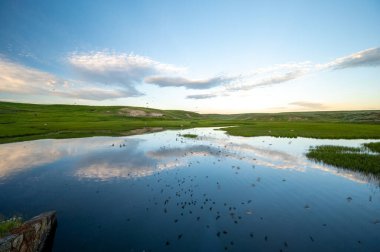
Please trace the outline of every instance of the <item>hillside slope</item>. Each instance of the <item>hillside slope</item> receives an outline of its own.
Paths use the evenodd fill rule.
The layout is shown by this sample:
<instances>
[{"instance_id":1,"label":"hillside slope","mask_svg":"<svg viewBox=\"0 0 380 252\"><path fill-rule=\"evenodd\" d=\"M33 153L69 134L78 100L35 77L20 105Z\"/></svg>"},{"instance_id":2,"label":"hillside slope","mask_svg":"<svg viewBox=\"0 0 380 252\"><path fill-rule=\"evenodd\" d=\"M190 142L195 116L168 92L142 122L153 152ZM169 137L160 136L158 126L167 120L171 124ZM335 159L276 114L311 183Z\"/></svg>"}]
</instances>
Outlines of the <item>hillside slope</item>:
<instances>
[{"instance_id":1,"label":"hillside slope","mask_svg":"<svg viewBox=\"0 0 380 252\"><path fill-rule=\"evenodd\" d=\"M218 127L233 126L237 127L224 129L230 134L244 136L258 136L262 135L294 137L300 136L322 138L380 138L380 111L305 112L277 113L272 114L260 113L239 114L231 115L199 114L194 112L178 110L163 110L139 107L121 106L94 106L72 105L46 105L0 102L0 143L47 138L63 138L97 136L118 136L169 129L218 126Z\"/></svg>"}]
</instances>

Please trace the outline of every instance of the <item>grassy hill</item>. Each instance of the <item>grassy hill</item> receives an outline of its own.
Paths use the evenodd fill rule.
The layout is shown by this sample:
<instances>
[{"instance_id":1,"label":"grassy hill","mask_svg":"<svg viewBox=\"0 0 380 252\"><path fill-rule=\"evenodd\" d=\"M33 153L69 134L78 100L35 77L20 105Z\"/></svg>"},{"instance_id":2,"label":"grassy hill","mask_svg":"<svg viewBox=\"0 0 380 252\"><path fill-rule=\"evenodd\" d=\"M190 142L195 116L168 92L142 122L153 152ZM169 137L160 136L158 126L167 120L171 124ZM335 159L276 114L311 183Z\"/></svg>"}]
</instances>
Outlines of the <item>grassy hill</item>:
<instances>
[{"instance_id":1,"label":"grassy hill","mask_svg":"<svg viewBox=\"0 0 380 252\"><path fill-rule=\"evenodd\" d=\"M232 115L200 114L188 111L174 110L161 110L149 108L121 106L94 106L72 105L46 105L0 102L0 143L46 138L64 138L94 136L118 136L132 134L138 132L146 132L167 129L172 129L217 126L238 126L225 129L230 135L255 136L262 135L295 137L300 136L322 138L380 138L380 111L305 112L236 114ZM137 132L136 129L145 129Z\"/></svg>"},{"instance_id":2,"label":"grassy hill","mask_svg":"<svg viewBox=\"0 0 380 252\"><path fill-rule=\"evenodd\" d=\"M278 121L283 122L330 122L365 123L380 123L380 111L376 110L370 110L368 111L331 111L309 112L294 112L272 113L249 113L243 114L221 115L216 114L208 115L208 117L213 119L234 120L246 120L259 121L274 122Z\"/></svg>"}]
</instances>

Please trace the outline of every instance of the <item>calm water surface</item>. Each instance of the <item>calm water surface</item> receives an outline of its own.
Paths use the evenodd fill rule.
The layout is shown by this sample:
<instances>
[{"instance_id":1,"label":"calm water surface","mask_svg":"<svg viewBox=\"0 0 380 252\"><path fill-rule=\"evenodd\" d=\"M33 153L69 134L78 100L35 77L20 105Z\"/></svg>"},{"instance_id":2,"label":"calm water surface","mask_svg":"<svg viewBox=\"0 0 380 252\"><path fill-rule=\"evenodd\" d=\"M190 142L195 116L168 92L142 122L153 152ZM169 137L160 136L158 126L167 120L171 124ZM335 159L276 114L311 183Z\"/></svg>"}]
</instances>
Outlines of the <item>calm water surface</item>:
<instances>
[{"instance_id":1,"label":"calm water surface","mask_svg":"<svg viewBox=\"0 0 380 252\"><path fill-rule=\"evenodd\" d=\"M227 136L223 132L210 129L193 129L181 131L170 131L130 137L97 137L78 139L52 140L41 140L0 145L0 213L5 216L20 215L28 218L50 210L57 210L58 224L53 251L282 251L380 251L380 196L379 181L361 174L347 171L308 161L304 154L310 146L321 144L336 144L348 146L357 146L369 140L322 140L299 138L295 139L264 137L245 138ZM199 134L199 139L186 139L177 135L185 133Z\"/></svg>"}]
</instances>

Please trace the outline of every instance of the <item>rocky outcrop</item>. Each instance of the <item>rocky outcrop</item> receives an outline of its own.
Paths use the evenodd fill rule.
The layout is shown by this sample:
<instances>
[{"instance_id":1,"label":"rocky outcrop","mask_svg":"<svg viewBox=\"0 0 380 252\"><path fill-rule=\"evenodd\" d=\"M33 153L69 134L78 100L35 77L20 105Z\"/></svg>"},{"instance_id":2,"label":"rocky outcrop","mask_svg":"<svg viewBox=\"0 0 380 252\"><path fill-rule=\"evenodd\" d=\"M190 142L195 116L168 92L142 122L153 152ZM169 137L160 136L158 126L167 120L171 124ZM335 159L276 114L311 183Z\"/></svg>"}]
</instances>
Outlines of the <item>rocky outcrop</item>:
<instances>
[{"instance_id":1,"label":"rocky outcrop","mask_svg":"<svg viewBox=\"0 0 380 252\"><path fill-rule=\"evenodd\" d=\"M0 252L34 252L51 251L57 223L56 216L56 212L52 211L41 214L22 224L21 226L11 230L11 235L0 239Z\"/></svg>"}]
</instances>

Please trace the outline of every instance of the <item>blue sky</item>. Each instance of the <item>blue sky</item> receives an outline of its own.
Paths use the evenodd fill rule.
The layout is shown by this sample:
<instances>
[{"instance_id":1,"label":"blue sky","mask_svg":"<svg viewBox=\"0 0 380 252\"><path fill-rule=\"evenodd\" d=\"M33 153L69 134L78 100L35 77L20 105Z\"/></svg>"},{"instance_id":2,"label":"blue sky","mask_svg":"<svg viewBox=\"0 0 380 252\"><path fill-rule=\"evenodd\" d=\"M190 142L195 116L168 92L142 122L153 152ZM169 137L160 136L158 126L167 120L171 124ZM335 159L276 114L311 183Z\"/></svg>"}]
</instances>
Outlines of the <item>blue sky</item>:
<instances>
[{"instance_id":1,"label":"blue sky","mask_svg":"<svg viewBox=\"0 0 380 252\"><path fill-rule=\"evenodd\" d=\"M231 113L324 110L380 109L380 1L67 1L14 1L2 0L0 6L0 100L40 103L53 103L146 106L167 109L183 109L201 112Z\"/></svg>"}]
</instances>

